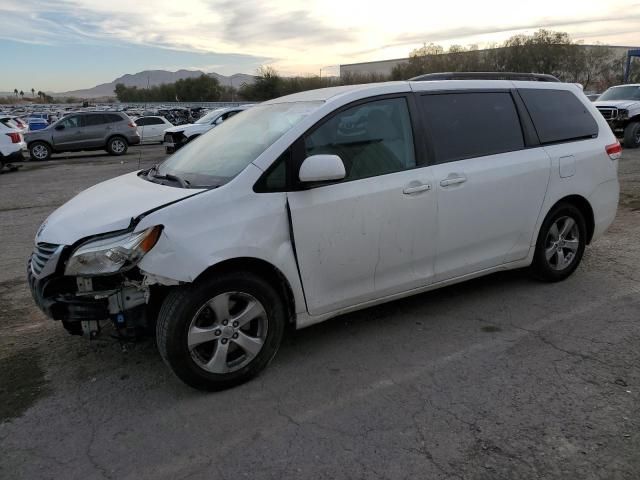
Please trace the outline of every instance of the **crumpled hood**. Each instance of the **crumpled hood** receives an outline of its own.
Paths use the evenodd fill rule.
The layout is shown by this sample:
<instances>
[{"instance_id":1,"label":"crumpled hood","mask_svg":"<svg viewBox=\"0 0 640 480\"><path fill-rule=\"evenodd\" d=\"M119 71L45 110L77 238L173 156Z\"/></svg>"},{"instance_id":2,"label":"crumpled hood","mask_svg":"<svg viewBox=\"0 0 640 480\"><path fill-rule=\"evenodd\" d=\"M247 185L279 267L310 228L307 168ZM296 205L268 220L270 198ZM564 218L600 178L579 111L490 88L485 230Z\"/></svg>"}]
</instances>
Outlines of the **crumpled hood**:
<instances>
[{"instance_id":1,"label":"crumpled hood","mask_svg":"<svg viewBox=\"0 0 640 480\"><path fill-rule=\"evenodd\" d=\"M203 190L201 189L185 189L172 187L150 182L138 177L136 171L98 184L83 191L53 212L42 225L36 234L36 242L69 245L85 237L124 229L128 227L133 219L145 212L193 195Z\"/></svg>"},{"instance_id":2,"label":"crumpled hood","mask_svg":"<svg viewBox=\"0 0 640 480\"><path fill-rule=\"evenodd\" d=\"M164 132L166 133L183 132L185 136L189 137L195 134L201 134L206 132L212 129L216 125L204 124L187 124L169 128Z\"/></svg>"},{"instance_id":3,"label":"crumpled hood","mask_svg":"<svg viewBox=\"0 0 640 480\"><path fill-rule=\"evenodd\" d=\"M195 124L183 124L181 125L170 127L164 130L166 132L172 133L176 132L180 132L193 125Z\"/></svg>"},{"instance_id":4,"label":"crumpled hood","mask_svg":"<svg viewBox=\"0 0 640 480\"><path fill-rule=\"evenodd\" d=\"M627 109L631 107L640 107L640 101L636 100L614 100L610 101L597 101L593 103L597 107L614 107L622 109Z\"/></svg>"}]
</instances>

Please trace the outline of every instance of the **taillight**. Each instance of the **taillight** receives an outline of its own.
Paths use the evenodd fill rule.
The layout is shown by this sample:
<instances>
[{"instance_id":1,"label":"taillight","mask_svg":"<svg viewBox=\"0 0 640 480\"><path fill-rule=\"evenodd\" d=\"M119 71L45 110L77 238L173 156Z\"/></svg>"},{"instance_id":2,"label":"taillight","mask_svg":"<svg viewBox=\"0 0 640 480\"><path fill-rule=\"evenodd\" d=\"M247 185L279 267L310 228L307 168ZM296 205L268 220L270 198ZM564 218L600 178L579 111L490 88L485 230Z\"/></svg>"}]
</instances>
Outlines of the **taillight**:
<instances>
[{"instance_id":1,"label":"taillight","mask_svg":"<svg viewBox=\"0 0 640 480\"><path fill-rule=\"evenodd\" d=\"M607 145L605 148L607 154L611 160L617 160L621 158L622 154L622 147L620 143L616 142L615 144Z\"/></svg>"},{"instance_id":2,"label":"taillight","mask_svg":"<svg viewBox=\"0 0 640 480\"><path fill-rule=\"evenodd\" d=\"M20 137L20 133L14 132L10 133L5 134L8 135L11 139L13 144L14 143L20 143L21 139Z\"/></svg>"},{"instance_id":3,"label":"taillight","mask_svg":"<svg viewBox=\"0 0 640 480\"><path fill-rule=\"evenodd\" d=\"M133 122L129 122L128 125L128 126L132 128L136 128L138 126L134 123L136 122L131 121Z\"/></svg>"}]
</instances>

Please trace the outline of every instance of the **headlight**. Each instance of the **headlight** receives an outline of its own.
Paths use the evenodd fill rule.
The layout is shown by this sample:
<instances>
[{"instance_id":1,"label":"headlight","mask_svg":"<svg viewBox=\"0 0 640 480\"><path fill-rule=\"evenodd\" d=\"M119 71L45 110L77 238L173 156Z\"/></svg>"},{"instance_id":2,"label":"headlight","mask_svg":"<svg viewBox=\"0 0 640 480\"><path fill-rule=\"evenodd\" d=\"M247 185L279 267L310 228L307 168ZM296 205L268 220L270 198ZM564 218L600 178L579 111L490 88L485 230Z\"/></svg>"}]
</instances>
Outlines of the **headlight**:
<instances>
[{"instance_id":1,"label":"headlight","mask_svg":"<svg viewBox=\"0 0 640 480\"><path fill-rule=\"evenodd\" d=\"M618 112L618 119L623 120L627 119L628 117L628 110L624 109L619 109Z\"/></svg>"},{"instance_id":2,"label":"headlight","mask_svg":"<svg viewBox=\"0 0 640 480\"><path fill-rule=\"evenodd\" d=\"M156 226L140 232L133 233L87 242L76 249L67 263L64 275L102 275L130 269L138 263L147 252L151 250L158 240L162 227Z\"/></svg>"}]
</instances>

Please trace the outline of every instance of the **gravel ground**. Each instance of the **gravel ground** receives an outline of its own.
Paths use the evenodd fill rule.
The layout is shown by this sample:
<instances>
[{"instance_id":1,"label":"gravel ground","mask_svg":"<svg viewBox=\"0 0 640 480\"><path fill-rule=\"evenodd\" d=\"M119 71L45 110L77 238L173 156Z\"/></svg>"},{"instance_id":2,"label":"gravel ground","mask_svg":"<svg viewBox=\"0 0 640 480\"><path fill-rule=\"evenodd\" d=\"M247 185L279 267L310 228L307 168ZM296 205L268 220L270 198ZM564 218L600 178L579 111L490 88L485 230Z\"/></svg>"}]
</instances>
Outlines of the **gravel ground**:
<instances>
[{"instance_id":1,"label":"gravel ground","mask_svg":"<svg viewBox=\"0 0 640 480\"><path fill-rule=\"evenodd\" d=\"M28 163L20 171L0 175L0 460L0 478L23 479L237 479L340 478L385 479L640 479L640 151L626 151L620 164L621 206L617 219L606 235L587 249L583 264L568 281L551 285L534 282L523 272L506 272L351 314L290 334L272 365L259 378L235 389L214 394L196 392L177 381L163 364L151 340L123 347L106 338L92 342L67 335L60 325L47 319L35 308L27 289L23 271L38 225L51 211L79 191L99 181L152 164L165 157L160 147L141 147L120 158L82 154L38 164Z\"/></svg>"}]
</instances>

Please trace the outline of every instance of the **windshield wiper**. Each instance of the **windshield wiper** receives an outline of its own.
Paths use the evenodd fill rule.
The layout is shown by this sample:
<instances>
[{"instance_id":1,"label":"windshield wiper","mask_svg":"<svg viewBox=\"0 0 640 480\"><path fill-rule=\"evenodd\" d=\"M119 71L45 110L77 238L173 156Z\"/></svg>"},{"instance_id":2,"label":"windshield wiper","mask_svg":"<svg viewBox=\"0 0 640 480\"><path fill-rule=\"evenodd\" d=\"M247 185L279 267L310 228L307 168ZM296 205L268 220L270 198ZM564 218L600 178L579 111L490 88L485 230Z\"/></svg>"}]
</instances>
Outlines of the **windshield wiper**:
<instances>
[{"instance_id":1,"label":"windshield wiper","mask_svg":"<svg viewBox=\"0 0 640 480\"><path fill-rule=\"evenodd\" d=\"M152 173L158 171L158 164L156 164L147 171L146 174L151 176L153 179L164 180L172 181L177 183L183 188L190 188L190 182L176 175L167 173L163 175L159 175Z\"/></svg>"}]
</instances>

